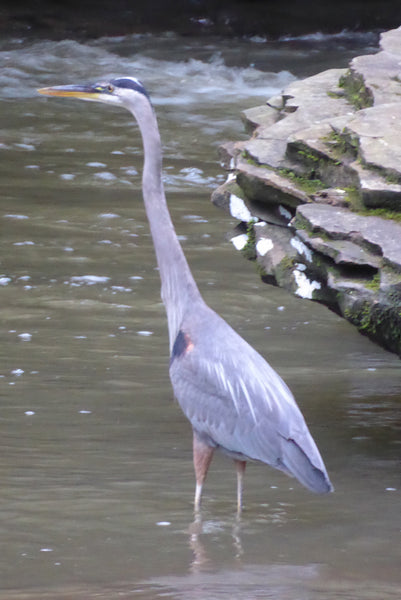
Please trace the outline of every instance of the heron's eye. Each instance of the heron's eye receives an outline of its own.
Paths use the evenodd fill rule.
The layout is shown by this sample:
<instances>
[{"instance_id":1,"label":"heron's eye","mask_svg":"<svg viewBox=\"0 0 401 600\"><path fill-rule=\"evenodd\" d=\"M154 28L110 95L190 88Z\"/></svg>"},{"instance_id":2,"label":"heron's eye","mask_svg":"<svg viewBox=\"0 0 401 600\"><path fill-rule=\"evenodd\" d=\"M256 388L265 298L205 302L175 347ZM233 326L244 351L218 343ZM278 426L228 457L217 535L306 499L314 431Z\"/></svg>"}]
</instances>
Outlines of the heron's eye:
<instances>
[{"instance_id":1,"label":"heron's eye","mask_svg":"<svg viewBox=\"0 0 401 600\"><path fill-rule=\"evenodd\" d=\"M108 84L106 88L108 92L112 93L114 90L114 86L110 84Z\"/></svg>"}]
</instances>

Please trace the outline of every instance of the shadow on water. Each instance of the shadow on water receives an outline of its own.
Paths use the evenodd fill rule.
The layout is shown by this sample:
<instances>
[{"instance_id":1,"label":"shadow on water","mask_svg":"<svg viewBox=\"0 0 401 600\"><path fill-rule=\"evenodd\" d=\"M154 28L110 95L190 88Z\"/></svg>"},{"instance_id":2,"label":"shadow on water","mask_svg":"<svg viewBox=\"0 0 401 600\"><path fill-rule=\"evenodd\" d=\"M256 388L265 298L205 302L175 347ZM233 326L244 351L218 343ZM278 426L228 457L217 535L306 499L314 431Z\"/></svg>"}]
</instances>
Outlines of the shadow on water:
<instances>
[{"instance_id":1,"label":"shadow on water","mask_svg":"<svg viewBox=\"0 0 401 600\"><path fill-rule=\"evenodd\" d=\"M238 41L241 52L197 43L196 56L190 60L190 39L182 47L169 36L158 42L146 36L81 45L76 42L25 44L19 40L0 53L6 69L0 73L2 194L0 200L1 307L0 600L127 598L328 600L336 598L382 600L401 597L400 424L401 373L398 358L382 351L327 309L263 285L250 264L239 257L223 237L235 223L209 204L210 191L223 179L212 148L225 139L239 139L239 110L262 102L301 72L324 69L324 53L267 47ZM173 400L168 375L167 331L151 240L141 200L140 179L142 148L128 115L101 107L35 98L34 87L85 80L111 73L138 74L153 89L165 150L165 174L169 205L188 259L205 299L269 360L292 388L327 464L336 492L325 499L314 496L282 474L257 464L250 465L245 478L244 511L240 521L235 519L235 469L220 455L214 459L205 489L202 522L192 523L193 480L190 428ZM291 74L272 67L286 64L300 67ZM329 65L336 59L331 49Z\"/></svg>"}]
</instances>

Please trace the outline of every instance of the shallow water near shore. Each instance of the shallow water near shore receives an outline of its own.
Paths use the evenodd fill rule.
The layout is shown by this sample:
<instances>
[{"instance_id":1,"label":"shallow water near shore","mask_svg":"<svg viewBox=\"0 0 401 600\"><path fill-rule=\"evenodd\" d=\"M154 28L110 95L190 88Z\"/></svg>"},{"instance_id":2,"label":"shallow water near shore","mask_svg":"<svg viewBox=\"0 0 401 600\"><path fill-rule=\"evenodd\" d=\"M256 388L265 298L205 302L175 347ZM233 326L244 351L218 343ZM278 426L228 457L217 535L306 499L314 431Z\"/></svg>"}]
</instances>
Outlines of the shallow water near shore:
<instances>
[{"instance_id":1,"label":"shallow water near shore","mask_svg":"<svg viewBox=\"0 0 401 600\"><path fill-rule=\"evenodd\" d=\"M0 281L1 307L0 598L128 598L326 600L341 598L384 600L401 596L401 420L401 373L399 359L374 345L326 308L262 284L253 266L236 252L228 239L236 222L210 204L210 193L225 177L216 159L218 143L243 136L240 110L262 103L294 79L334 66L345 66L350 56L373 51L371 38L350 40L300 40L269 44L265 41L180 40L170 35L106 39L90 43L9 41L0 46L1 118ZM101 105L38 97L34 89L47 85L97 80L123 74L141 77L151 94L158 116L165 152L164 173L169 206L191 268L207 302L268 359L292 389L322 453L336 492L326 497L312 495L293 480L262 465L250 464L245 477L244 511L240 521L235 514L235 471L230 461L216 455L205 489L202 524L193 521L192 506L194 488L190 428L173 399L169 381L167 329L153 249L141 197L142 147L130 114Z\"/></svg>"}]
</instances>

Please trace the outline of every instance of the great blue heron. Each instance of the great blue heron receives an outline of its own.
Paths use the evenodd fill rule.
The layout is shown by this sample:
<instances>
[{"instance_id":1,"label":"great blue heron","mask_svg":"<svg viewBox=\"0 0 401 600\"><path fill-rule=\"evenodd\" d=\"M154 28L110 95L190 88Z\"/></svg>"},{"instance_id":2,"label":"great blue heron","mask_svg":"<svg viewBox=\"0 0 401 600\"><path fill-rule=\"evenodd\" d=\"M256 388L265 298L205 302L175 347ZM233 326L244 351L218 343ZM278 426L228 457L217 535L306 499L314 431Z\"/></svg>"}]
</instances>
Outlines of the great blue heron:
<instances>
[{"instance_id":1,"label":"great blue heron","mask_svg":"<svg viewBox=\"0 0 401 600\"><path fill-rule=\"evenodd\" d=\"M241 511L244 470L248 460L260 461L296 477L304 486L317 493L325 493L333 490L320 454L291 392L280 377L261 356L204 302L193 277L175 232L166 202L162 180L162 152L157 120L148 93L136 78L124 77L89 85L71 85L42 88L38 91L43 95L68 97L100 102L126 108L133 114L140 128L144 147L143 196L154 245L161 278L161 294L167 313L170 347L170 376L175 396L193 428L193 456L196 480L194 507L199 512L203 485L215 450L219 449L235 461L237 470L237 509Z\"/></svg>"}]
</instances>

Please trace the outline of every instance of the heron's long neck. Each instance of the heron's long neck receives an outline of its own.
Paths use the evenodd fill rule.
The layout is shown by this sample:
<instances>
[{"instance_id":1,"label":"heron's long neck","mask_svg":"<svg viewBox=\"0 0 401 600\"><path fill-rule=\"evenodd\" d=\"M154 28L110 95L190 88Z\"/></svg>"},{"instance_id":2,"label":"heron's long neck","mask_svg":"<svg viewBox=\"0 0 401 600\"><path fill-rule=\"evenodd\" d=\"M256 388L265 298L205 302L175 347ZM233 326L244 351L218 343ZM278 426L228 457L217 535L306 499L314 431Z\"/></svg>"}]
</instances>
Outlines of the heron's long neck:
<instances>
[{"instance_id":1,"label":"heron's long neck","mask_svg":"<svg viewBox=\"0 0 401 600\"><path fill-rule=\"evenodd\" d=\"M176 234L166 202L162 180L162 153L160 137L156 117L150 103L143 101L141 108L136 108L135 115L142 134L144 150L143 191L144 202L153 240L160 273L162 288L161 293L166 309L168 321L170 344L171 348L178 333L185 310L189 303L200 299L199 292Z\"/></svg>"}]
</instances>

